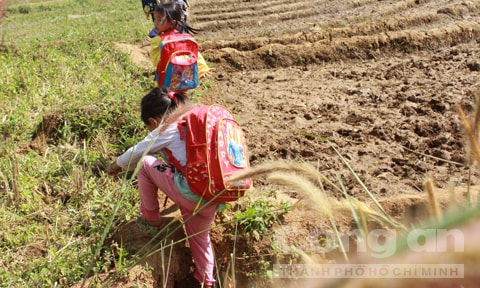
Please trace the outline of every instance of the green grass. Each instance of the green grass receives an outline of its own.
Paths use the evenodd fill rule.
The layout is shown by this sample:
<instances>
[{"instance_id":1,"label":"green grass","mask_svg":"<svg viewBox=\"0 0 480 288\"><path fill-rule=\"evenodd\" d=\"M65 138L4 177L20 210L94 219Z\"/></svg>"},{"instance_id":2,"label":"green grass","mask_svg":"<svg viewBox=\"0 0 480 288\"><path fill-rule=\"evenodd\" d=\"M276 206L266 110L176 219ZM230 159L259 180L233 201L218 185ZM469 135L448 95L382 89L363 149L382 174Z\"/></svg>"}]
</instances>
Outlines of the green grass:
<instances>
[{"instance_id":1,"label":"green grass","mask_svg":"<svg viewBox=\"0 0 480 288\"><path fill-rule=\"evenodd\" d=\"M35 2L39 1L8 1L7 14L0 28L0 113L0 217L1 221L0 244L0 287L52 287L56 285L66 286L81 280L87 275L88 265L94 258L93 271L104 271L111 266L105 252L110 248L101 246L112 225L136 217L138 201L136 190L129 181L116 181L104 175L105 163L143 136L144 132L138 113L139 102L144 92L154 86L149 73L133 65L128 56L113 47L116 41L132 43L141 39L150 30L151 22L145 20L139 1L64 1ZM43 124L44 115L54 115L54 128L47 137L44 149L31 149L32 138Z\"/></svg>"}]
</instances>

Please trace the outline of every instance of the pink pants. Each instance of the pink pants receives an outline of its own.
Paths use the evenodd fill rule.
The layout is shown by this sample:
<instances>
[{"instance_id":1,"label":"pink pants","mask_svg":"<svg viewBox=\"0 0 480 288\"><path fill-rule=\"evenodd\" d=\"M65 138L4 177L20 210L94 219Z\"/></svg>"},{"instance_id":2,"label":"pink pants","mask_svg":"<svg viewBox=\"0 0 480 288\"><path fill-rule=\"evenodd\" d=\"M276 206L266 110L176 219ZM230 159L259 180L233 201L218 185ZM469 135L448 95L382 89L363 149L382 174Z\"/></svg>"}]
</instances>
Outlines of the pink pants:
<instances>
[{"instance_id":1,"label":"pink pants","mask_svg":"<svg viewBox=\"0 0 480 288\"><path fill-rule=\"evenodd\" d=\"M141 169L138 174L138 183L140 198L140 210L142 214L146 219L154 221L160 219L159 210L159 205L157 192L160 190L164 192L170 200L174 201L180 209L183 220L189 219L185 224L185 229L188 236L195 234L197 235L188 238L196 270L194 276L197 280L206 285L211 286L215 281L213 277L214 260L209 231L212 222L214 221L217 205L213 204L208 205L199 212L194 217L190 218L195 210L199 210L203 206L196 203L183 197L177 189L173 179L174 174L171 168L162 169L154 168L159 165L165 165L165 163L152 156L146 156ZM203 232L196 234L201 231Z\"/></svg>"}]
</instances>

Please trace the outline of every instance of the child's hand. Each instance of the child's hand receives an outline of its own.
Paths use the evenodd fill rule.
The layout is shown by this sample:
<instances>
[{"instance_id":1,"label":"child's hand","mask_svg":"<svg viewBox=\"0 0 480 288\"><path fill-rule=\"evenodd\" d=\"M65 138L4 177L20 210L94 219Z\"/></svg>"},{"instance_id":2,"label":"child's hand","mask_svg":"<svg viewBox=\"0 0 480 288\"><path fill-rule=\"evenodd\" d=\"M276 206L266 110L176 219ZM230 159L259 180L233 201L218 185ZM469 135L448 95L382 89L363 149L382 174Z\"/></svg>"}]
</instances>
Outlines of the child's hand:
<instances>
[{"instance_id":1,"label":"child's hand","mask_svg":"<svg viewBox=\"0 0 480 288\"><path fill-rule=\"evenodd\" d=\"M115 176L121 171L121 167L119 166L114 162L115 163L111 163L107 168L107 174L110 176Z\"/></svg>"},{"instance_id":2,"label":"child's hand","mask_svg":"<svg viewBox=\"0 0 480 288\"><path fill-rule=\"evenodd\" d=\"M214 68L210 68L209 70L202 75L202 78L208 78L212 76L214 72L214 70L213 72Z\"/></svg>"}]
</instances>

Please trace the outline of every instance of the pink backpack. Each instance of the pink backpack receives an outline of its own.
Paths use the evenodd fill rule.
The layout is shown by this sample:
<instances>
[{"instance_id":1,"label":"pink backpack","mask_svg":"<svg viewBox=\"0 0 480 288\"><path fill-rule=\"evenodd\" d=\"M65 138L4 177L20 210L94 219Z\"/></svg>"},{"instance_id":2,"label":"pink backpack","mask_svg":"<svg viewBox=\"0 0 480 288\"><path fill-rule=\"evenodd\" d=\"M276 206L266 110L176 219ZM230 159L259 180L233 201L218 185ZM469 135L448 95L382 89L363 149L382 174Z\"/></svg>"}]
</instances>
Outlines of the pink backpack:
<instances>
[{"instance_id":1,"label":"pink backpack","mask_svg":"<svg viewBox=\"0 0 480 288\"><path fill-rule=\"evenodd\" d=\"M206 201L215 198L213 202L224 202L235 201L245 193L251 186L253 180L247 179L235 182L229 182L230 178L250 168L245 137L240 125L234 119L232 115L226 108L215 105L204 105L195 107L185 116L177 122L181 137L186 143L186 167L181 166L168 149L167 151L171 164L184 175L191 190L196 194L202 196Z\"/></svg>"},{"instance_id":2,"label":"pink backpack","mask_svg":"<svg viewBox=\"0 0 480 288\"><path fill-rule=\"evenodd\" d=\"M198 45L195 39L190 34L184 33L180 33L176 30L169 33L161 35L162 41L159 48L160 50L160 60L157 66L155 76L158 86L163 87L171 91L184 91L196 88L198 84L198 66L197 62L198 58Z\"/></svg>"}]
</instances>

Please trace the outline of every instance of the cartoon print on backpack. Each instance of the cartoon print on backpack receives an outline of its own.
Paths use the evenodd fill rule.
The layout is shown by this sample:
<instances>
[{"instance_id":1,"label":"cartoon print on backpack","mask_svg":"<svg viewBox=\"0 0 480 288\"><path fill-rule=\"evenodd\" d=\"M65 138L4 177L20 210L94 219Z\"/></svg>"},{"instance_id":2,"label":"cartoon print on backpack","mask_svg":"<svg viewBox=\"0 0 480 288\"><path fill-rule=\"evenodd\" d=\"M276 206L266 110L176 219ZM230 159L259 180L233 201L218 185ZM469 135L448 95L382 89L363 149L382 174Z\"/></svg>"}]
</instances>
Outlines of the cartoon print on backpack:
<instances>
[{"instance_id":1,"label":"cartoon print on backpack","mask_svg":"<svg viewBox=\"0 0 480 288\"><path fill-rule=\"evenodd\" d=\"M198 68L197 64L198 52L198 46L195 40L187 34L173 34L164 37L160 48L161 52L161 58L156 74L156 78L159 86L166 88L170 91L183 91L196 88L198 84ZM167 67L164 69L161 67Z\"/></svg>"},{"instance_id":2,"label":"cartoon print on backpack","mask_svg":"<svg viewBox=\"0 0 480 288\"><path fill-rule=\"evenodd\" d=\"M220 123L219 129L227 136L226 139L228 150L228 156L229 162L237 167L241 168L246 167L246 156L245 158L246 149L243 147L246 147L246 143L244 143L245 139L243 132L240 127L236 122L228 121L225 120Z\"/></svg>"}]
</instances>

